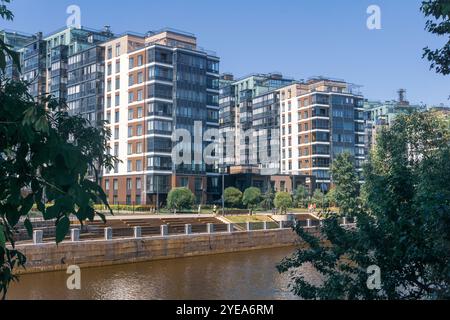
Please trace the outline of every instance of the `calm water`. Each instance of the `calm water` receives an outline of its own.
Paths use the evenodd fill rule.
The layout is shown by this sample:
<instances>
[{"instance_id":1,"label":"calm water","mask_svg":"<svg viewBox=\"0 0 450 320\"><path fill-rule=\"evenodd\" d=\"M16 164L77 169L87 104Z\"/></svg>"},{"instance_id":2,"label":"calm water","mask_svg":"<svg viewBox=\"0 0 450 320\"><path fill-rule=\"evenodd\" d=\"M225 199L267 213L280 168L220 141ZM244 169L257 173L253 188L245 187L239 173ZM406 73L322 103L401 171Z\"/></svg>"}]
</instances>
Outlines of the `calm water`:
<instances>
[{"instance_id":1,"label":"calm water","mask_svg":"<svg viewBox=\"0 0 450 320\"><path fill-rule=\"evenodd\" d=\"M280 275L274 267L285 257L290 255L294 249L289 248L274 249L172 260L87 269L82 269L82 289L78 291L69 291L66 286L68 275L64 272L60 272L24 275L20 278L20 282L13 284L9 292L8 299L101 299L108 300L137 299L141 300L156 299L226 299L297 299L288 288L289 279L288 275Z\"/></svg>"}]
</instances>

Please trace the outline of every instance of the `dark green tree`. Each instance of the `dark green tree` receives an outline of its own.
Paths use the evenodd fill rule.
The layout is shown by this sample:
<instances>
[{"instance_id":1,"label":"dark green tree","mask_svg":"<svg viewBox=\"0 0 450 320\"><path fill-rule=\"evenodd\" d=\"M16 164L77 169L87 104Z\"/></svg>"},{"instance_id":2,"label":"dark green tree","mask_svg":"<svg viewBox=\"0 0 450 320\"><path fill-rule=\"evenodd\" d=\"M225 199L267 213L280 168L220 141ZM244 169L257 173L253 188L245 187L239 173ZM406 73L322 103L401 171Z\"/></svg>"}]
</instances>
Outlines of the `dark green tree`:
<instances>
[{"instance_id":1,"label":"dark green tree","mask_svg":"<svg viewBox=\"0 0 450 320\"><path fill-rule=\"evenodd\" d=\"M241 207L243 194L242 193L239 189L232 187L230 187L224 190L224 197L225 203L228 208L237 208Z\"/></svg>"},{"instance_id":2,"label":"dark green tree","mask_svg":"<svg viewBox=\"0 0 450 320\"><path fill-rule=\"evenodd\" d=\"M446 75L450 74L450 1L446 0L430 0L422 2L421 10L424 14L429 19L426 23L426 30L431 33L441 37L444 37L447 41L441 49L431 49L428 47L424 48L424 58L431 62L430 68L441 74Z\"/></svg>"},{"instance_id":3,"label":"dark green tree","mask_svg":"<svg viewBox=\"0 0 450 320\"><path fill-rule=\"evenodd\" d=\"M280 210L281 214L287 214L288 209L293 207L293 202L292 197L289 193L285 192L277 192L275 198L274 204L277 209Z\"/></svg>"},{"instance_id":4,"label":"dark green tree","mask_svg":"<svg viewBox=\"0 0 450 320\"><path fill-rule=\"evenodd\" d=\"M353 211L359 207L359 188L360 190L359 180L354 163L353 157L348 153L344 153L337 156L333 163L331 170L332 180L335 185L334 192L334 197L337 205L340 209L340 214L345 213L346 215L353 216Z\"/></svg>"},{"instance_id":5,"label":"dark green tree","mask_svg":"<svg viewBox=\"0 0 450 320\"><path fill-rule=\"evenodd\" d=\"M321 208L325 208L327 207L326 203L326 199L325 195L320 189L316 189L312 197L311 202L317 206Z\"/></svg>"},{"instance_id":6,"label":"dark green tree","mask_svg":"<svg viewBox=\"0 0 450 320\"><path fill-rule=\"evenodd\" d=\"M243 205L247 207L250 211L250 215L252 215L254 210L261 201L261 193L260 189L253 187L246 189L243 195L243 200L242 198Z\"/></svg>"},{"instance_id":7,"label":"dark green tree","mask_svg":"<svg viewBox=\"0 0 450 320\"><path fill-rule=\"evenodd\" d=\"M295 204L297 207L302 208L306 208L308 207L309 197L310 196L309 193L308 189L304 186L302 185L300 185L295 192L294 198Z\"/></svg>"},{"instance_id":8,"label":"dark green tree","mask_svg":"<svg viewBox=\"0 0 450 320\"><path fill-rule=\"evenodd\" d=\"M323 283L309 283L302 274L297 272L293 277L292 290L298 295L307 299L450 299L450 183L448 177L450 170L450 130L449 121L429 113L399 116L391 128L383 130L378 137L377 146L365 171L365 204L351 209L357 220L356 228L343 228L337 216L330 215L325 219L321 238L307 233L299 227L295 230L308 245L308 249L300 249L291 257L284 260L278 267L280 272L290 271L309 263L322 275ZM378 266L381 271L381 289L371 290L367 284L369 266Z\"/></svg>"},{"instance_id":9,"label":"dark green tree","mask_svg":"<svg viewBox=\"0 0 450 320\"><path fill-rule=\"evenodd\" d=\"M266 210L271 210L274 208L274 204L275 194L272 188L270 186L269 189L263 194L261 203L262 207Z\"/></svg>"},{"instance_id":10,"label":"dark green tree","mask_svg":"<svg viewBox=\"0 0 450 320\"><path fill-rule=\"evenodd\" d=\"M167 198L167 205L169 209L174 210L174 212L181 210L187 209L191 209L193 206L195 202L195 196L190 189L184 187L182 188L175 188L170 191Z\"/></svg>"}]
</instances>

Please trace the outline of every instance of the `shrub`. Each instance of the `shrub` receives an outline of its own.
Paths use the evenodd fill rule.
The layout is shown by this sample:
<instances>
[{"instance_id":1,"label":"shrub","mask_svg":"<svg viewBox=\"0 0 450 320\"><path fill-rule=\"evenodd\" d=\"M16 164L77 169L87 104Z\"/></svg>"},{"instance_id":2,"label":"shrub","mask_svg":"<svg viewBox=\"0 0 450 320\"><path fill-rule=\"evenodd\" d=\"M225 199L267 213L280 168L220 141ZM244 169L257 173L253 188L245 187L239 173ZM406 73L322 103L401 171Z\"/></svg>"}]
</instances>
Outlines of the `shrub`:
<instances>
[{"instance_id":1,"label":"shrub","mask_svg":"<svg viewBox=\"0 0 450 320\"><path fill-rule=\"evenodd\" d=\"M287 214L287 210L293 206L293 203L292 198L290 194L286 192L278 192L275 197L275 199L274 203L276 208L280 210L282 214Z\"/></svg>"},{"instance_id":2,"label":"shrub","mask_svg":"<svg viewBox=\"0 0 450 320\"><path fill-rule=\"evenodd\" d=\"M174 188L169 192L167 200L167 204L168 208L175 211L178 210L188 209L192 209L193 206L195 202L195 197L191 190L187 188Z\"/></svg>"},{"instance_id":3,"label":"shrub","mask_svg":"<svg viewBox=\"0 0 450 320\"><path fill-rule=\"evenodd\" d=\"M225 203L227 207L232 208L239 208L242 204L242 193L239 189L232 187L228 187L230 188L225 189L224 194Z\"/></svg>"}]
</instances>

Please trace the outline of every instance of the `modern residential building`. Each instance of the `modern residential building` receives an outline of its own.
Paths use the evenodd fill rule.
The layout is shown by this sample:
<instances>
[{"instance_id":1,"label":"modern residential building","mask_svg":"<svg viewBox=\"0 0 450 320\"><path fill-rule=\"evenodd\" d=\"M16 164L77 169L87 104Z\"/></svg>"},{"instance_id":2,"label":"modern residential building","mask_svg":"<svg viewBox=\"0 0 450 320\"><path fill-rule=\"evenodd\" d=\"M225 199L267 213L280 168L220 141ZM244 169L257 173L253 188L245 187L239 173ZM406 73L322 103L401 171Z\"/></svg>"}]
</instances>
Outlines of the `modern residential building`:
<instances>
[{"instance_id":1,"label":"modern residential building","mask_svg":"<svg viewBox=\"0 0 450 320\"><path fill-rule=\"evenodd\" d=\"M105 62L106 73L105 82L105 118L112 133L110 149L120 160L111 172L104 171L103 186L112 203L129 203L153 205L157 207L164 203L171 188L178 187L188 187L195 193L198 203L217 200L221 195L220 176L215 165L207 165L204 160L195 161L194 153L203 151L207 143L194 140L194 132L202 133L212 128L218 130L219 106L219 59L216 54L209 52L198 47L196 37L192 34L168 29L142 35L127 33L103 44L106 53ZM177 164L172 161L172 150L179 142L172 142L172 135L176 129L184 129L191 134L191 161Z\"/></svg>"},{"instance_id":2,"label":"modern residential building","mask_svg":"<svg viewBox=\"0 0 450 320\"><path fill-rule=\"evenodd\" d=\"M220 99L220 114L219 119L221 135L234 138L234 150L228 150L224 147L221 166L226 167L239 166L245 170L245 167L258 167L257 158L253 150L254 146L254 140L253 135L256 134L253 129L254 124L253 99L263 94L268 93L278 88L294 82L294 80L284 78L280 73L274 73L270 74L255 74L236 80L229 74L223 75L221 80ZM266 130L266 133L270 135L270 130L269 126L277 126L278 120L274 120L269 123L260 125L261 118L257 116L258 130ZM279 118L274 116L279 111L275 107L269 118Z\"/></svg>"},{"instance_id":3,"label":"modern residential building","mask_svg":"<svg viewBox=\"0 0 450 320\"><path fill-rule=\"evenodd\" d=\"M33 40L33 36L31 35L16 31L8 30L0 30L0 38L8 47L14 51L18 52L20 56L21 62L23 58L23 49L25 45L29 42ZM8 56L6 56L6 64L4 76L10 79L15 79L20 78L19 68L13 63L12 59Z\"/></svg>"},{"instance_id":4,"label":"modern residential building","mask_svg":"<svg viewBox=\"0 0 450 320\"><path fill-rule=\"evenodd\" d=\"M366 145L369 151L376 145L377 133L384 127L392 125L397 117L402 114L408 114L414 112L420 112L425 111L425 107L421 105L416 105L410 104L410 102L406 100L406 90L401 88L398 92L398 100L384 101L386 102L376 101L372 101L366 100L364 103L364 107L366 126Z\"/></svg>"},{"instance_id":5,"label":"modern residential building","mask_svg":"<svg viewBox=\"0 0 450 320\"><path fill-rule=\"evenodd\" d=\"M357 87L344 81L319 77L316 77L304 82L299 82L279 89L281 109L280 115L281 135L281 174L298 174L316 177L317 188L328 192L332 183L330 172L331 165L336 156L344 152L348 152L355 157L355 164L359 172L366 158L364 116L364 100Z\"/></svg>"}]
</instances>

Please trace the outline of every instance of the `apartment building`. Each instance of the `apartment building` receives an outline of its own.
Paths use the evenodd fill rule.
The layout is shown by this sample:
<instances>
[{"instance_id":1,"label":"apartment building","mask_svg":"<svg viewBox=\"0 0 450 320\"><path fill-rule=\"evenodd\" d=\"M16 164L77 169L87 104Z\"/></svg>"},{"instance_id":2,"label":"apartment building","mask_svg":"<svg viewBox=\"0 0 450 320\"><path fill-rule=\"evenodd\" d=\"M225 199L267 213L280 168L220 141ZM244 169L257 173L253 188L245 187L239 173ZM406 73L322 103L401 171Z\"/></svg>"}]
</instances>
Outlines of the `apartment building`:
<instances>
[{"instance_id":1,"label":"apartment building","mask_svg":"<svg viewBox=\"0 0 450 320\"><path fill-rule=\"evenodd\" d=\"M211 128L218 129L219 105L219 58L214 54L198 47L196 37L192 34L168 29L142 35L128 33L103 44L106 53L105 62L105 118L112 133L112 137L109 141L111 152L121 160L111 172L104 171L103 186L109 197L111 203L146 204L158 207L165 202L168 192L175 187L188 187L195 193L198 204L220 199L220 176L215 165L206 165L205 161L177 164L173 162L172 151L176 143L172 141L172 133L178 129L186 129L192 136L192 154L196 151L202 152L208 142L199 143L194 141L194 130L206 131Z\"/></svg>"},{"instance_id":2,"label":"apartment building","mask_svg":"<svg viewBox=\"0 0 450 320\"><path fill-rule=\"evenodd\" d=\"M361 175L362 165L366 158L364 111L364 100L356 87L341 80L337 80L318 77L304 82L292 84L279 89L280 97L281 155L281 174L297 174L313 176L316 180L317 187L324 191L328 191L332 183L330 172L331 165L336 156L344 152L348 152L354 156L357 169Z\"/></svg>"},{"instance_id":3,"label":"apartment building","mask_svg":"<svg viewBox=\"0 0 450 320\"><path fill-rule=\"evenodd\" d=\"M9 30L0 30L0 39L10 48L15 51L19 53L21 62L23 58L23 49L26 44L34 39L33 36L25 33ZM4 75L7 78L12 79L16 79L20 78L19 68L13 63L12 59L8 56L6 56L6 63ZM1 70L0 73L4 73Z\"/></svg>"},{"instance_id":4,"label":"apartment building","mask_svg":"<svg viewBox=\"0 0 450 320\"><path fill-rule=\"evenodd\" d=\"M220 113L219 117L220 131L223 136L234 138L233 150L228 150L224 147L221 166L227 167L238 166L243 167L258 166L257 159L254 152L254 134L256 134L253 130L253 99L265 93L294 82L294 80L284 78L280 73L274 73L270 74L255 74L234 80L231 74L227 74L223 75L221 80L220 101ZM275 120L276 123L271 124L275 125L279 121ZM275 114L278 111L274 110Z\"/></svg>"},{"instance_id":5,"label":"apartment building","mask_svg":"<svg viewBox=\"0 0 450 320\"><path fill-rule=\"evenodd\" d=\"M382 128L391 126L399 115L425 111L426 107L425 106L409 104L411 103L406 100L406 89L401 89L397 91L399 99L395 100L380 102L382 101L373 101L365 100L364 104L364 108L366 124L366 146L368 150L372 150L375 147L378 134Z\"/></svg>"}]
</instances>

